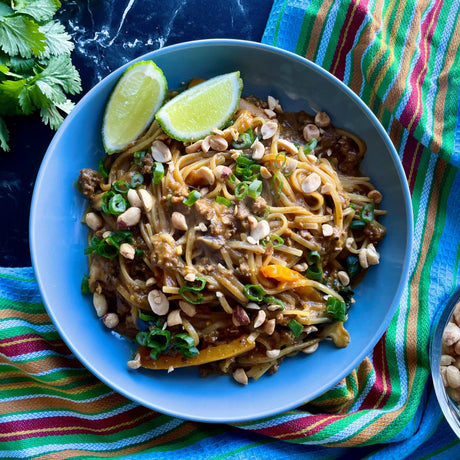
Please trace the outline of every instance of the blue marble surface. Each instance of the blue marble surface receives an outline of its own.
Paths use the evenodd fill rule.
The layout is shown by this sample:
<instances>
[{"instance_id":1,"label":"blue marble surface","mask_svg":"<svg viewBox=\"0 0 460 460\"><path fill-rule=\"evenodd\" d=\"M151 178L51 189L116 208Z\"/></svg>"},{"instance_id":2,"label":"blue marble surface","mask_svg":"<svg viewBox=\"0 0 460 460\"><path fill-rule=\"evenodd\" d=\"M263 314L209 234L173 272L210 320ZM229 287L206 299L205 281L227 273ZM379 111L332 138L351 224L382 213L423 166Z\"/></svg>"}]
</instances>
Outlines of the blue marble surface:
<instances>
[{"instance_id":1,"label":"blue marble surface","mask_svg":"<svg viewBox=\"0 0 460 460\"><path fill-rule=\"evenodd\" d=\"M272 6L273 0L84 0L63 2L58 16L76 43L71 58L81 75L83 91L74 101L80 98L99 81L121 65L147 52L180 42L210 38L231 38L260 41ZM42 125L38 116L8 119L11 135L11 151L7 153L0 152L0 198L2 213L0 220L0 266L27 266L31 264L28 241L28 225L30 204L35 180L41 161L54 134L50 129ZM56 184L56 193L63 187L70 184Z\"/></svg>"}]
</instances>

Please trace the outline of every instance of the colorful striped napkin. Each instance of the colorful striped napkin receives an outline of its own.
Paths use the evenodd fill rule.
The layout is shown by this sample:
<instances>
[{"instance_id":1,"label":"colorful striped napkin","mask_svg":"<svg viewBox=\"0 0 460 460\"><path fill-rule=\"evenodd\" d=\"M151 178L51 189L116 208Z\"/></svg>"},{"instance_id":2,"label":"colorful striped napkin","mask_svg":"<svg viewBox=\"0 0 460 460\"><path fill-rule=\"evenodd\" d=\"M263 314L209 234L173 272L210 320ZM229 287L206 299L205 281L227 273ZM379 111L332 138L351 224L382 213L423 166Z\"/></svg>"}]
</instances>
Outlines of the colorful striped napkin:
<instances>
[{"instance_id":1,"label":"colorful striped napkin","mask_svg":"<svg viewBox=\"0 0 460 460\"><path fill-rule=\"evenodd\" d=\"M460 67L457 52L460 40L460 1L328 0L275 0L263 41L305 56L333 73L350 87L371 107L389 133L399 153L411 189L415 226L414 244L410 267L410 280L397 311L386 333L372 352L354 372L329 391L306 406L266 419L229 426L187 422L146 409L113 392L84 369L63 343L45 311L31 269L0 269L0 458L145 458L256 459L407 458L459 458L460 443L443 419L429 378L428 345L431 324L437 311L460 281L460 144L458 117Z\"/></svg>"}]
</instances>

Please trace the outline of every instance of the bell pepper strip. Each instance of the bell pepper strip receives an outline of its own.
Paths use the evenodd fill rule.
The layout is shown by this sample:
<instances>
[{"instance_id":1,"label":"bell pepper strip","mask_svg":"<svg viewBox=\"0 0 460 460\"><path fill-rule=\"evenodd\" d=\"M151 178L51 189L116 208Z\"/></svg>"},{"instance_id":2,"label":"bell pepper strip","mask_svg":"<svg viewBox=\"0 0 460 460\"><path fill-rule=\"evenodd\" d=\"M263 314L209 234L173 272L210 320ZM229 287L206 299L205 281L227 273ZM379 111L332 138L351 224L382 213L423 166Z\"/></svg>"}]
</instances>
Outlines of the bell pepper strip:
<instances>
[{"instance_id":1,"label":"bell pepper strip","mask_svg":"<svg viewBox=\"0 0 460 460\"><path fill-rule=\"evenodd\" d=\"M156 361L150 357L150 349L147 347L140 347L138 351L141 357L141 366L145 368L153 369L157 370L162 369L176 368L192 366L196 366L237 356L251 350L255 347L255 341L250 339L248 335L244 335L228 343L215 346L211 346L204 349L196 356L188 358L181 355L171 356L163 354Z\"/></svg>"},{"instance_id":2,"label":"bell pepper strip","mask_svg":"<svg viewBox=\"0 0 460 460\"><path fill-rule=\"evenodd\" d=\"M260 267L260 272L264 277L276 280L281 283L285 283L284 289L296 289L306 287L314 288L319 291L325 294L331 295L341 301L344 299L336 292L323 284L305 277L301 274L287 267L276 264L273 264Z\"/></svg>"},{"instance_id":3,"label":"bell pepper strip","mask_svg":"<svg viewBox=\"0 0 460 460\"><path fill-rule=\"evenodd\" d=\"M284 266L276 264L268 265L260 267L260 273L267 278L271 278L276 280L280 282L285 282L290 283L303 281L307 279L298 272Z\"/></svg>"}]
</instances>

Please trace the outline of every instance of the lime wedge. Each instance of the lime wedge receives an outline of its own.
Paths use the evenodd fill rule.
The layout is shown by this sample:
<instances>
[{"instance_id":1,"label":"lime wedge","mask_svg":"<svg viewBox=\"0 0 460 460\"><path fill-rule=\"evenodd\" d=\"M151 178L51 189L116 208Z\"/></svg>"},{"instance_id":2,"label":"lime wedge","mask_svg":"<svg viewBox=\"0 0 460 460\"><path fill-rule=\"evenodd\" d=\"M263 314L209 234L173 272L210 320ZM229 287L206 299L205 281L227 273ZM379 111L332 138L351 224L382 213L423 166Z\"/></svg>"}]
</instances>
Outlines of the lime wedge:
<instances>
[{"instance_id":1,"label":"lime wedge","mask_svg":"<svg viewBox=\"0 0 460 460\"><path fill-rule=\"evenodd\" d=\"M222 128L231 118L238 106L243 84L238 71L212 78L186 90L167 102L156 114L156 118L166 134L175 139L183 141L188 141L200 139L211 133L212 128Z\"/></svg>"},{"instance_id":2,"label":"lime wedge","mask_svg":"<svg viewBox=\"0 0 460 460\"><path fill-rule=\"evenodd\" d=\"M107 104L103 121L102 133L104 147L108 154L119 152L139 137L152 122L157 111L163 103L167 92L167 83L162 71L151 61L140 61L129 67L123 74L114 89Z\"/></svg>"}]
</instances>

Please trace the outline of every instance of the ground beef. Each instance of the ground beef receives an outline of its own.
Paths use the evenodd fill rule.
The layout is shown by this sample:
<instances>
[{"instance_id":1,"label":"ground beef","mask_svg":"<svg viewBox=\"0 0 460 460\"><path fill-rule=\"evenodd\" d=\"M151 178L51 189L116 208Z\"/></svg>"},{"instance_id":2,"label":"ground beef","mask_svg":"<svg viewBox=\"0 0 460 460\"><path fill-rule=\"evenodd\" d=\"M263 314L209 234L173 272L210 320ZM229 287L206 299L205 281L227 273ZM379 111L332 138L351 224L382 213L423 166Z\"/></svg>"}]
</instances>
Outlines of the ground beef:
<instances>
[{"instance_id":1,"label":"ground beef","mask_svg":"<svg viewBox=\"0 0 460 460\"><path fill-rule=\"evenodd\" d=\"M176 269L182 267L181 261L177 254L177 247L173 238L168 233L160 233L152 236L151 240L153 247L151 255L151 263L164 269Z\"/></svg>"},{"instance_id":2,"label":"ground beef","mask_svg":"<svg viewBox=\"0 0 460 460\"><path fill-rule=\"evenodd\" d=\"M147 153L142 159L141 166L141 173L144 174L150 174L152 171L154 163L154 160L151 154Z\"/></svg>"},{"instance_id":3,"label":"ground beef","mask_svg":"<svg viewBox=\"0 0 460 460\"><path fill-rule=\"evenodd\" d=\"M259 196L260 197L257 197L252 206L252 210L255 214L260 215L264 215L265 212L268 206L266 201L263 197Z\"/></svg>"},{"instance_id":4,"label":"ground beef","mask_svg":"<svg viewBox=\"0 0 460 460\"><path fill-rule=\"evenodd\" d=\"M373 220L365 226L363 232L367 237L371 243L382 241L385 236L386 232L386 228L378 222L375 220Z\"/></svg>"},{"instance_id":5,"label":"ground beef","mask_svg":"<svg viewBox=\"0 0 460 460\"><path fill-rule=\"evenodd\" d=\"M216 211L215 210L209 201L205 199L198 199L195 204L195 208L198 213L205 217L206 221L207 220L215 219L216 215Z\"/></svg>"},{"instance_id":6,"label":"ground beef","mask_svg":"<svg viewBox=\"0 0 460 460\"><path fill-rule=\"evenodd\" d=\"M98 172L90 168L86 168L81 170L78 180L78 184L80 189L84 196L91 198L94 196L96 188L100 185L100 176Z\"/></svg>"}]
</instances>

